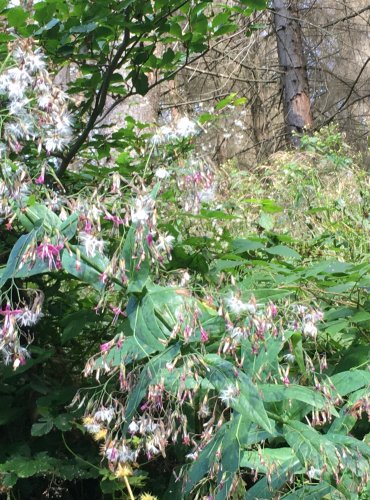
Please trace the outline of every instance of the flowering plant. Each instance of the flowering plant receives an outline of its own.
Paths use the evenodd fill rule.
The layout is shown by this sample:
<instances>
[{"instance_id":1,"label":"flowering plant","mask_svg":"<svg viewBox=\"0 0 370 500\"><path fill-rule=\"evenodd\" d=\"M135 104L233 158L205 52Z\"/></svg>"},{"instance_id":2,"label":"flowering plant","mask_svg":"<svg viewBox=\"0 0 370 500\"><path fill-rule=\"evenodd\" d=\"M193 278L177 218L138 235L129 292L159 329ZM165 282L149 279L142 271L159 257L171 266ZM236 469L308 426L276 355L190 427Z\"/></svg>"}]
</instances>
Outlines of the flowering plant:
<instances>
[{"instance_id":1,"label":"flowering plant","mask_svg":"<svg viewBox=\"0 0 370 500\"><path fill-rule=\"evenodd\" d=\"M100 451L111 477L125 485L130 495L141 463L168 457L174 448L180 448L181 465L176 472L176 480L168 489L179 497L198 493L219 497L234 496L248 485L247 498L259 497L263 491L278 491L302 477L306 478L304 488L318 488L316 480L333 492L344 482L349 491L364 487L368 464L368 446L341 432L341 423L368 411L366 388L369 381L366 372L354 371L344 384L342 373L326 376L327 364L326 356L315 351L322 313L315 304L297 304L286 290L275 300L273 290L262 292L247 289L245 278L214 290L195 291L181 271L173 268L172 249L181 243L172 223L162 224L158 217L174 176L177 186L179 176L184 175L183 197L196 196L199 204L203 203L196 188L202 190L212 177L207 173L164 173L151 164L142 177L135 173L128 179L115 170L90 194L79 192L48 206L23 200L16 217L28 232L19 238L1 275L1 285L10 284L4 296L9 302L2 311L2 352L5 363L12 363L14 369L27 362L22 340L23 328L36 322L41 314L41 291L36 291L32 305L14 299L19 280L31 280L41 274L65 273L95 289L95 318L110 318L99 351L87 361L84 372L88 378L94 374L99 386L79 390L72 403L73 408L84 410L83 427L100 444ZM54 197L45 186L39 196ZM199 205L192 203L195 215L199 214ZM180 201L179 210L191 208ZM185 190L191 174L191 190Z\"/></svg>"},{"instance_id":2,"label":"flowering plant","mask_svg":"<svg viewBox=\"0 0 370 500\"><path fill-rule=\"evenodd\" d=\"M71 173L70 182L45 183L45 171L55 178L49 154L63 150L71 135L72 120L66 106L66 96L50 82L43 55L27 41L15 45L2 71L1 90L9 111L3 123L3 164L0 185L2 222L15 239L1 273L0 347L3 363L12 375L39 361L31 346L39 324L56 316L57 330L64 326L64 340L77 337L77 320L99 326L93 347L78 355L88 381L95 376L94 384L81 384L71 403L72 412L64 419L44 410L41 402L32 430L34 436L47 436L54 427L65 433L80 430L101 444L98 471L103 470L104 482L111 482L132 497L141 489L147 473L153 487L152 463L169 465L167 494L180 498L255 498L293 495L356 495L366 487L370 450L366 441L348 434L369 411L368 394L369 372L356 368L337 372L329 366L322 338L323 315L321 302L303 295L289 273L297 252L282 245L268 246L252 240L234 239L213 222L234 217L212 204L217 196L216 173L207 160L196 156L189 144L200 129L189 117L141 138L134 120L128 121L125 137L129 159L123 167L120 161L101 172L94 172L81 187L84 170ZM192 219L211 222L217 235L205 252L204 235L193 236L189 228ZM249 268L253 261L263 261L268 271L256 278ZM0 468L11 488L14 463L6 461ZM60 296L70 294L77 302L74 313ZM42 457L38 456L35 471L42 471ZM299 279L311 270L294 270ZM267 261L252 250L273 256ZM91 340L79 339L78 348ZM33 164L25 165L32 152Z\"/></svg>"}]
</instances>

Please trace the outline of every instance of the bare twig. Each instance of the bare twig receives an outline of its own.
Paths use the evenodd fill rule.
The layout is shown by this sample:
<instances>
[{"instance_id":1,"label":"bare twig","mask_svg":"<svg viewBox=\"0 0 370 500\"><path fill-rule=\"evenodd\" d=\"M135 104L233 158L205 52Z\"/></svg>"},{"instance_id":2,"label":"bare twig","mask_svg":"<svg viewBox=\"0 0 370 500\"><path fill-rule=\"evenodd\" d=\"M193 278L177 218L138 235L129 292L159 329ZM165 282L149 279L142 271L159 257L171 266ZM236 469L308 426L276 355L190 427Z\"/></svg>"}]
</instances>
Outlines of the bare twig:
<instances>
[{"instance_id":1,"label":"bare twig","mask_svg":"<svg viewBox=\"0 0 370 500\"><path fill-rule=\"evenodd\" d=\"M368 5L360 10L353 13L349 15L345 16L323 26L321 27L324 29L328 29L326 28L331 27L339 23L353 18L358 16L367 11L370 10L370 5Z\"/></svg>"},{"instance_id":2,"label":"bare twig","mask_svg":"<svg viewBox=\"0 0 370 500\"><path fill-rule=\"evenodd\" d=\"M229 79L246 83L276 83L276 79L268 80L261 80L246 78L242 78L232 75L234 74L226 75L220 73L204 70L190 66L186 65L184 69L203 74L217 77L218 78L222 78Z\"/></svg>"}]
</instances>

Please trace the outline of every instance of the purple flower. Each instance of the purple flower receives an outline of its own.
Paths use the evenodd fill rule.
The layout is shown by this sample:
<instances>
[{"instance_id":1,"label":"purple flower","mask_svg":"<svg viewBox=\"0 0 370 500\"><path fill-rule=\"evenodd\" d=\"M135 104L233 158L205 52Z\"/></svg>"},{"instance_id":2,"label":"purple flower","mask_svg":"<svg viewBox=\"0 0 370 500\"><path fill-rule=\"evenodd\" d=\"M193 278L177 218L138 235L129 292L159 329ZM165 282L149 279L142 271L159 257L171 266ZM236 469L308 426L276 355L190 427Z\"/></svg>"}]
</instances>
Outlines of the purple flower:
<instances>
[{"instance_id":1,"label":"purple flower","mask_svg":"<svg viewBox=\"0 0 370 500\"><path fill-rule=\"evenodd\" d=\"M60 251L61 251L65 245L61 244L56 245L46 242L39 244L36 250L37 255L44 263L47 259L49 264L49 269L55 268L56 269L61 269Z\"/></svg>"},{"instance_id":2,"label":"purple flower","mask_svg":"<svg viewBox=\"0 0 370 500\"><path fill-rule=\"evenodd\" d=\"M201 340L203 343L207 342L209 338L208 334L203 328L202 326L200 329L201 336Z\"/></svg>"},{"instance_id":3,"label":"purple flower","mask_svg":"<svg viewBox=\"0 0 370 500\"><path fill-rule=\"evenodd\" d=\"M149 246L151 246L153 242L153 235L150 233L148 233L146 237L147 242Z\"/></svg>"},{"instance_id":4,"label":"purple flower","mask_svg":"<svg viewBox=\"0 0 370 500\"><path fill-rule=\"evenodd\" d=\"M45 180L45 177L43 173L41 173L41 174L36 180L35 178L35 183L38 184L44 184Z\"/></svg>"},{"instance_id":5,"label":"purple flower","mask_svg":"<svg viewBox=\"0 0 370 500\"><path fill-rule=\"evenodd\" d=\"M100 345L100 351L103 352L108 352L111 346L111 343L109 342L107 342Z\"/></svg>"}]
</instances>

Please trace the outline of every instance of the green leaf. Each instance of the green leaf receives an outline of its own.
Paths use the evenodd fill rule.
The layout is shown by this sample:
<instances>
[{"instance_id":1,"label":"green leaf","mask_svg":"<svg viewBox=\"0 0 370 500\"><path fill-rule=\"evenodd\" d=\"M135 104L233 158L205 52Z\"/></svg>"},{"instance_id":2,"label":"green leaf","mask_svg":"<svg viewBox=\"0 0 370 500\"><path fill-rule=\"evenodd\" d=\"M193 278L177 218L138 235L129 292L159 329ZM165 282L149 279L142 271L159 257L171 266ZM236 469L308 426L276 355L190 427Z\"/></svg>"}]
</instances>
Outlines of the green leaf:
<instances>
[{"instance_id":1,"label":"green leaf","mask_svg":"<svg viewBox=\"0 0 370 500\"><path fill-rule=\"evenodd\" d=\"M267 199L250 199L244 201L249 201L260 204L263 212L268 213L276 213L283 212L284 208L282 206L275 204L277 203L273 200Z\"/></svg>"},{"instance_id":2,"label":"green leaf","mask_svg":"<svg viewBox=\"0 0 370 500\"><path fill-rule=\"evenodd\" d=\"M64 344L73 338L79 335L86 327L90 323L97 323L97 316L95 312L90 310L81 310L63 317L61 324L63 330L62 334L61 339L62 344Z\"/></svg>"},{"instance_id":3,"label":"green leaf","mask_svg":"<svg viewBox=\"0 0 370 500\"><path fill-rule=\"evenodd\" d=\"M200 215L192 215L192 217L197 218L215 219L222 220L234 220L238 218L234 215L228 214L220 210L209 210L202 208L199 214Z\"/></svg>"},{"instance_id":4,"label":"green leaf","mask_svg":"<svg viewBox=\"0 0 370 500\"><path fill-rule=\"evenodd\" d=\"M136 337L131 336L125 339L122 345L118 347L116 345L111 348L109 352L97 358L94 366L96 370L105 366L113 368L124 365L128 365L134 361L139 361L149 356L158 350L147 344L143 341L138 342Z\"/></svg>"},{"instance_id":5,"label":"green leaf","mask_svg":"<svg viewBox=\"0 0 370 500\"><path fill-rule=\"evenodd\" d=\"M122 484L119 480L115 480L113 475L107 479L102 479L100 483L100 486L102 493L111 495L118 491L122 491Z\"/></svg>"},{"instance_id":6,"label":"green leaf","mask_svg":"<svg viewBox=\"0 0 370 500\"><path fill-rule=\"evenodd\" d=\"M240 106L246 104L248 101L249 100L245 97L240 97L242 98L238 98L233 101L233 105L236 106Z\"/></svg>"},{"instance_id":7,"label":"green leaf","mask_svg":"<svg viewBox=\"0 0 370 500\"><path fill-rule=\"evenodd\" d=\"M353 368L356 368L360 366L366 369L368 362L370 358L370 345L351 345L348 349L342 352L342 357L338 364L335 368L335 373L344 372Z\"/></svg>"},{"instance_id":8,"label":"green leaf","mask_svg":"<svg viewBox=\"0 0 370 500\"><path fill-rule=\"evenodd\" d=\"M137 269L137 261L134 257L135 239L136 227L131 227L128 232L126 236L125 242L123 248L122 255L125 261L126 269L126 273L128 281L128 293L136 293L142 291L146 283L149 276L149 269L150 271L149 261L147 257L145 259L141 264L140 269Z\"/></svg>"},{"instance_id":9,"label":"green leaf","mask_svg":"<svg viewBox=\"0 0 370 500\"><path fill-rule=\"evenodd\" d=\"M207 17L203 14L200 14L199 16L195 18L195 22L193 23L192 24L192 28L195 32L200 33L205 36L208 30L208 21Z\"/></svg>"},{"instance_id":10,"label":"green leaf","mask_svg":"<svg viewBox=\"0 0 370 500\"><path fill-rule=\"evenodd\" d=\"M276 498L276 492L279 492L288 481L291 474L302 472L302 467L298 459L290 461L285 461L282 465L277 467L269 479L265 477L260 480L246 492L245 500L255 500L259 499L268 500L272 500Z\"/></svg>"},{"instance_id":11,"label":"green leaf","mask_svg":"<svg viewBox=\"0 0 370 500\"><path fill-rule=\"evenodd\" d=\"M40 436L48 434L52 429L54 424L53 425L53 420L49 419L51 420L47 420L33 424L31 430L31 435L34 436Z\"/></svg>"},{"instance_id":12,"label":"green leaf","mask_svg":"<svg viewBox=\"0 0 370 500\"><path fill-rule=\"evenodd\" d=\"M303 343L302 334L297 332L292 335L291 340L292 340L293 352L294 355L300 370L303 375L306 371L306 368L304 360L303 347Z\"/></svg>"},{"instance_id":13,"label":"green leaf","mask_svg":"<svg viewBox=\"0 0 370 500\"><path fill-rule=\"evenodd\" d=\"M125 413L125 423L123 427L123 432L126 433L129 425L134 415L145 395L148 386L154 378L159 370L163 368L167 363L175 358L180 351L180 344L175 344L156 356L150 359L147 364L143 367L138 381L128 398Z\"/></svg>"},{"instance_id":14,"label":"green leaf","mask_svg":"<svg viewBox=\"0 0 370 500\"><path fill-rule=\"evenodd\" d=\"M31 244L35 239L37 234L37 230L32 230L29 234L21 236L17 241L13 247L10 254L5 268L0 277L0 288L5 284L8 279L14 278L18 271L22 263L22 258L24 254L28 249Z\"/></svg>"},{"instance_id":15,"label":"green leaf","mask_svg":"<svg viewBox=\"0 0 370 500\"><path fill-rule=\"evenodd\" d=\"M38 226L42 225L47 231L51 232L55 228L60 228L62 222L56 214L50 210L44 205L35 203L24 211L19 211L17 215L20 221L27 231L31 231L36 225Z\"/></svg>"},{"instance_id":16,"label":"green leaf","mask_svg":"<svg viewBox=\"0 0 370 500\"><path fill-rule=\"evenodd\" d=\"M148 284L148 293L140 300L134 297L131 298L127 307L128 316L133 334L139 346L142 342L157 351L163 350L173 327L174 327L177 320L177 312L180 307L184 305L184 298L173 289Z\"/></svg>"},{"instance_id":17,"label":"green leaf","mask_svg":"<svg viewBox=\"0 0 370 500\"><path fill-rule=\"evenodd\" d=\"M61 234L67 238L67 240L71 240L75 235L77 230L77 226L79 218L78 214L75 212L69 216L60 226L60 230Z\"/></svg>"},{"instance_id":18,"label":"green leaf","mask_svg":"<svg viewBox=\"0 0 370 500\"><path fill-rule=\"evenodd\" d=\"M221 12L215 15L212 20L212 27L217 27L220 25L227 23L229 19L229 12L225 11L227 12Z\"/></svg>"},{"instance_id":19,"label":"green leaf","mask_svg":"<svg viewBox=\"0 0 370 500\"><path fill-rule=\"evenodd\" d=\"M133 297L129 303L127 309L129 313L128 316L133 333L133 335L139 345L149 345L153 350L158 351L164 350L164 344L166 341L166 336L160 326L159 321L156 317L155 311L152 306L152 304L147 301L145 303L137 302L135 308L131 313L131 309L135 300Z\"/></svg>"},{"instance_id":20,"label":"green leaf","mask_svg":"<svg viewBox=\"0 0 370 500\"><path fill-rule=\"evenodd\" d=\"M234 260L220 259L214 261L214 265L215 269L219 272L228 269L230 269L244 265L248 262L244 260Z\"/></svg>"},{"instance_id":21,"label":"green leaf","mask_svg":"<svg viewBox=\"0 0 370 500\"><path fill-rule=\"evenodd\" d=\"M16 28L19 28L25 25L26 20L28 19L29 15L28 11L26 10L22 7L16 7L9 9L6 13L6 15L9 25Z\"/></svg>"},{"instance_id":22,"label":"green leaf","mask_svg":"<svg viewBox=\"0 0 370 500\"><path fill-rule=\"evenodd\" d=\"M268 231L272 230L274 226L274 220L272 216L267 213L263 212L260 216L258 222L259 225L264 229Z\"/></svg>"},{"instance_id":23,"label":"green leaf","mask_svg":"<svg viewBox=\"0 0 370 500\"><path fill-rule=\"evenodd\" d=\"M342 434L338 434L331 432L326 435L327 439L335 444L339 444L346 447L346 448L351 449L354 455L361 454L367 459L370 459L370 447L367 443L355 438L351 436L347 436ZM369 466L370 468L370 462L368 462Z\"/></svg>"},{"instance_id":24,"label":"green leaf","mask_svg":"<svg viewBox=\"0 0 370 500\"><path fill-rule=\"evenodd\" d=\"M334 335L348 327L349 323L349 320L338 320L326 324L325 328L325 332L329 334L330 335Z\"/></svg>"},{"instance_id":25,"label":"green leaf","mask_svg":"<svg viewBox=\"0 0 370 500\"><path fill-rule=\"evenodd\" d=\"M323 499L325 498L334 500L336 498L344 498L340 494L336 488L324 481L319 484L311 485L305 485L300 488L296 489L292 492L280 497L284 500L298 500L296 499L313 500ZM339 497L335 495L340 495Z\"/></svg>"},{"instance_id":26,"label":"green leaf","mask_svg":"<svg viewBox=\"0 0 370 500\"><path fill-rule=\"evenodd\" d=\"M287 386L272 384L261 384L260 389L263 395L264 401L269 402L296 400L303 402L310 405L315 408L322 409L326 406L327 402L321 393L307 387L292 384L286 387ZM339 415L334 408L331 410L333 415Z\"/></svg>"},{"instance_id":27,"label":"green leaf","mask_svg":"<svg viewBox=\"0 0 370 500\"><path fill-rule=\"evenodd\" d=\"M291 290L287 290L282 288L281 289L277 288L258 288L254 289L244 288L243 281L240 285L242 292L243 296L243 300L249 300L253 295L258 302L276 301L285 297L289 296L292 292ZM251 286L248 282L246 286Z\"/></svg>"},{"instance_id":28,"label":"green leaf","mask_svg":"<svg viewBox=\"0 0 370 500\"><path fill-rule=\"evenodd\" d=\"M357 370L355 371L348 371L336 374L330 377L331 381L334 385L338 393L342 396L344 396L361 388L370 384L370 371L365 371Z\"/></svg>"},{"instance_id":29,"label":"green leaf","mask_svg":"<svg viewBox=\"0 0 370 500\"><path fill-rule=\"evenodd\" d=\"M132 78L133 85L138 93L143 96L148 92L149 86L148 78L146 74L141 72Z\"/></svg>"},{"instance_id":30,"label":"green leaf","mask_svg":"<svg viewBox=\"0 0 370 500\"><path fill-rule=\"evenodd\" d=\"M202 114L198 117L198 122L199 124L203 124L216 120L217 118L216 116L210 113L207 112Z\"/></svg>"},{"instance_id":31,"label":"green leaf","mask_svg":"<svg viewBox=\"0 0 370 500\"><path fill-rule=\"evenodd\" d=\"M72 421L71 415L70 415L66 413L65 414L61 414L54 418L53 423L57 429L61 430L63 432L67 431L72 429L72 424L71 419Z\"/></svg>"},{"instance_id":32,"label":"green leaf","mask_svg":"<svg viewBox=\"0 0 370 500\"><path fill-rule=\"evenodd\" d=\"M182 37L182 29L180 24L176 23L172 23L170 28L169 33L177 38L181 39Z\"/></svg>"},{"instance_id":33,"label":"green leaf","mask_svg":"<svg viewBox=\"0 0 370 500\"><path fill-rule=\"evenodd\" d=\"M146 295L140 299L136 297L131 297L127 306L128 319L121 322L122 332L126 338L120 347L115 346L111 348L109 352L96 360L96 369L106 364L113 367L123 364L127 365L134 360L139 360L147 357L156 352L164 350L170 334L177 321L177 316L179 308L184 308L187 298L177 293L175 289L171 288L166 288L151 284L148 281ZM212 332L212 325L208 322L204 311L203 322L208 331Z\"/></svg>"},{"instance_id":34,"label":"green leaf","mask_svg":"<svg viewBox=\"0 0 370 500\"><path fill-rule=\"evenodd\" d=\"M360 311L350 318L350 321L353 323L359 323L363 322L368 321L370 320L370 313L366 311Z\"/></svg>"},{"instance_id":35,"label":"green leaf","mask_svg":"<svg viewBox=\"0 0 370 500\"><path fill-rule=\"evenodd\" d=\"M89 33L95 30L97 26L98 25L94 22L90 22L92 23L83 24L78 26L74 26L69 29L69 32L72 33Z\"/></svg>"},{"instance_id":36,"label":"green leaf","mask_svg":"<svg viewBox=\"0 0 370 500\"><path fill-rule=\"evenodd\" d=\"M174 51L170 48L168 48L164 54L163 54L161 62L164 65L168 65L174 60L175 56L175 55Z\"/></svg>"},{"instance_id":37,"label":"green leaf","mask_svg":"<svg viewBox=\"0 0 370 500\"><path fill-rule=\"evenodd\" d=\"M235 31L238 25L236 24L230 23L219 27L214 31L213 36L215 37L219 37L224 35ZM235 105L240 104L235 101L234 100L233 105Z\"/></svg>"},{"instance_id":38,"label":"green leaf","mask_svg":"<svg viewBox=\"0 0 370 500\"><path fill-rule=\"evenodd\" d=\"M352 316L355 309L354 308L344 307L335 307L337 308L325 312L325 320L328 321L332 321L337 319L344 318L350 316Z\"/></svg>"},{"instance_id":39,"label":"green leaf","mask_svg":"<svg viewBox=\"0 0 370 500\"><path fill-rule=\"evenodd\" d=\"M184 483L184 494L188 494L192 489L209 471L215 462L216 453L219 448L226 433L231 424L232 423L228 422L223 424L212 439L201 452L195 463L193 463L185 474Z\"/></svg>"},{"instance_id":40,"label":"green leaf","mask_svg":"<svg viewBox=\"0 0 370 500\"><path fill-rule=\"evenodd\" d=\"M232 103L235 98L237 94L235 93L231 93L230 95L218 102L215 108L217 111L221 110L227 106L228 105Z\"/></svg>"},{"instance_id":41,"label":"green leaf","mask_svg":"<svg viewBox=\"0 0 370 500\"><path fill-rule=\"evenodd\" d=\"M0 0L0 11L1 13L4 9L5 8L8 6L9 2L9 0Z\"/></svg>"},{"instance_id":42,"label":"green leaf","mask_svg":"<svg viewBox=\"0 0 370 500\"><path fill-rule=\"evenodd\" d=\"M91 285L98 291L104 289L105 285L100 279L101 275L108 266L108 259L104 256L87 257L82 255L78 260L74 252L77 247L71 247L71 252L66 249L63 250L61 256L62 266L65 271L82 281Z\"/></svg>"},{"instance_id":43,"label":"green leaf","mask_svg":"<svg viewBox=\"0 0 370 500\"><path fill-rule=\"evenodd\" d=\"M271 434L261 430L242 415L237 415L230 421L223 424L217 431L213 438L201 452L196 460L187 471L184 480L184 494L189 493L194 486L204 477L218 460L215 455L220 451L221 461L220 472L218 476L218 483L222 480L223 473L225 472L226 480L225 488L226 492L223 487L221 493L226 497L227 493L231 486L234 475L239 469L242 466L240 462L242 458L241 449L258 443L268 438Z\"/></svg>"},{"instance_id":44,"label":"green leaf","mask_svg":"<svg viewBox=\"0 0 370 500\"><path fill-rule=\"evenodd\" d=\"M3 486L8 488L12 488L17 483L18 477L16 473L7 473L9 474L4 474L1 480L2 487Z\"/></svg>"},{"instance_id":45,"label":"green leaf","mask_svg":"<svg viewBox=\"0 0 370 500\"><path fill-rule=\"evenodd\" d=\"M241 253L253 251L261 249L265 249L265 245L262 243L258 241L251 240L245 239L236 239L238 240L233 240L231 244L232 248L235 253Z\"/></svg>"},{"instance_id":46,"label":"green leaf","mask_svg":"<svg viewBox=\"0 0 370 500\"><path fill-rule=\"evenodd\" d=\"M27 478L32 476L37 473L37 465L34 460L30 459L29 457L15 456L0 466L2 470L15 473L19 478Z\"/></svg>"},{"instance_id":47,"label":"green leaf","mask_svg":"<svg viewBox=\"0 0 370 500\"><path fill-rule=\"evenodd\" d=\"M209 369L206 376L213 386L220 392L230 386L238 388L239 395L230 403L231 407L249 420L256 423L268 432L274 433L274 423L268 417L262 401L261 396L257 388L250 379L244 372L237 370L238 375L236 376L235 367L229 362L216 355L210 354L204 357L204 360L207 364Z\"/></svg>"},{"instance_id":48,"label":"green leaf","mask_svg":"<svg viewBox=\"0 0 370 500\"><path fill-rule=\"evenodd\" d=\"M280 467L284 464L297 462L297 458L292 449L288 447L284 447L282 448L268 448L258 451L253 450L244 452L242 456L240 466L252 469L256 469L266 474L270 468Z\"/></svg>"},{"instance_id":49,"label":"green leaf","mask_svg":"<svg viewBox=\"0 0 370 500\"><path fill-rule=\"evenodd\" d=\"M301 259L301 258L300 254L293 249L283 245L277 245L279 246L270 247L265 249L266 252L272 255L276 255L290 259Z\"/></svg>"},{"instance_id":50,"label":"green leaf","mask_svg":"<svg viewBox=\"0 0 370 500\"><path fill-rule=\"evenodd\" d=\"M261 378L270 374L278 372L278 356L285 343L280 339L282 338L271 336L266 336L264 344L257 356L253 353L252 344L250 339L244 339L242 345L243 343L244 370L253 378L257 372ZM291 332L285 332L285 342L289 340Z\"/></svg>"},{"instance_id":51,"label":"green leaf","mask_svg":"<svg viewBox=\"0 0 370 500\"><path fill-rule=\"evenodd\" d=\"M35 32L35 35L40 35L46 31L48 31L50 30L59 24L60 24L60 20L56 18L53 18L45 25Z\"/></svg>"},{"instance_id":52,"label":"green leaf","mask_svg":"<svg viewBox=\"0 0 370 500\"><path fill-rule=\"evenodd\" d=\"M332 442L313 428L298 421L293 420L283 426L283 431L284 437L287 442L292 448L303 466L306 467L310 465L316 469L321 470L324 465L328 466L331 470L335 470L338 465L338 458L336 453L336 449Z\"/></svg>"},{"instance_id":53,"label":"green leaf","mask_svg":"<svg viewBox=\"0 0 370 500\"><path fill-rule=\"evenodd\" d=\"M251 0L253 1L247 0L238 0L243 4L247 4L247 5L259 10L266 8L267 0Z\"/></svg>"}]
</instances>

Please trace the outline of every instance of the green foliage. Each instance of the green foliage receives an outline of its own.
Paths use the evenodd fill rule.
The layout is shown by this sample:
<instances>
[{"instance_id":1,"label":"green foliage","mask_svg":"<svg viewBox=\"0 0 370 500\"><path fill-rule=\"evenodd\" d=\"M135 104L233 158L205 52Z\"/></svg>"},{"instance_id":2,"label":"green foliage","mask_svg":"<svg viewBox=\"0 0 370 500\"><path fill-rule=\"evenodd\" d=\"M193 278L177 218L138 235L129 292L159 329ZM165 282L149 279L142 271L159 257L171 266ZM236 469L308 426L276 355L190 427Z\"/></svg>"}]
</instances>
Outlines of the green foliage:
<instances>
[{"instance_id":1,"label":"green foliage","mask_svg":"<svg viewBox=\"0 0 370 500\"><path fill-rule=\"evenodd\" d=\"M120 99L133 94L145 95L150 87L148 75L154 73L159 80L171 78L180 67L207 49L210 40L234 31L237 16L265 6L265 1L244 2L212 12L212 1L161 1L71 2L45 0L36 4L33 12L1 5L6 20L19 36L34 36L52 56L56 69L72 60L79 72L68 91L80 98L73 143L60 159L65 168L75 155L82 163L66 176L63 187L24 180L29 185L25 198L10 197L11 210L1 246L1 350L4 363L0 368L1 424L0 491L26 498L61 492L65 498L99 498L119 492L123 498L149 489L160 498L355 498L366 497L370 452L367 417L369 392L369 264L365 230L369 224L363 206L367 193L357 196L362 174L334 129L302 139L306 152L284 154L262 173L214 172L192 153L191 137L177 136L166 143L148 133L145 126L128 117L124 127L110 135L89 135L105 105L104 94ZM209 195L216 177L231 184L220 200ZM215 114L241 102L234 93L218 103ZM30 157L31 170L39 167L34 145L28 144L21 156ZM116 163L104 167L99 164L113 149L118 151ZM333 174L343 179L339 190L332 192ZM163 56L157 57L157 43L163 44ZM214 119L203 115L200 122Z\"/></svg>"},{"instance_id":2,"label":"green foliage","mask_svg":"<svg viewBox=\"0 0 370 500\"><path fill-rule=\"evenodd\" d=\"M200 396L198 401L183 407L187 424L183 431L192 433L195 444L198 424L195 415L200 411L202 397L213 401L213 411L219 422L205 444L195 448L196 461L180 470L184 489L178 495L212 494L217 498L228 498L247 488L247 498L280 494L288 498L287 477L296 478L290 487L314 495L329 492L334 496L350 498L367 472L370 447L361 438L361 425L353 417L364 404L370 381L370 376L357 356L352 364L346 356L347 350L367 341L366 330L361 328L370 320L363 288L367 286L368 263L355 264L332 261L310 262L288 245L272 244L269 235L225 240L228 248L204 259L213 271L203 285L204 289L198 297L178 289L151 283L148 254L140 268L131 264L126 269L127 283L121 284L114 278L110 293L127 296L126 318L121 319L114 328L115 335L106 348L88 364L88 372L105 370L113 374L122 369L136 373L132 389L118 400L124 407L125 420L120 424L120 432L131 442L130 425L141 417L146 399L154 387L165 387L168 408L174 405L184 390ZM59 233L67 228L68 246L62 250L61 260L67 287L77 279L91 287L87 296L76 282L75 292L80 308L67 314L64 305L59 344L67 347L71 341L77 348L83 344L82 332L92 332L106 321L92 312L87 306L85 298L107 288L99 279L110 261L98 255L87 257L83 246L76 247L74 240L78 225L71 215L64 224L43 209L34 217L28 217L23 227L31 232L32 238L15 246L2 275L4 283L18 278L19 263L34 239ZM263 316L273 302L282 312L278 319L279 333L265 332L259 341L257 331L235 343L228 335L230 316L220 317L215 307L203 300L226 268L234 274L234 285L218 292L218 304L228 304L231 290L239 290L239 300L253 308L253 300L257 300L259 313L238 314L232 328L251 328L251 314L254 322ZM47 437L55 429L71 433L77 422L72 414L54 411L48 390L39 400L39 417L29 430L32 437ZM52 455L38 452L25 464L22 458L11 458L3 463L4 485L11 485L21 478L53 473L57 463ZM300 329L289 327L289 308L314 295L325 312L325 319L312 340ZM124 259L132 263L137 252L137 227L133 224L120 245ZM185 264L196 275L198 270L178 252L173 252L174 261L167 263L172 271ZM316 352L331 351L327 375L318 365ZM192 325L193 332L188 339L178 320L182 313ZM200 239L186 240L186 256L197 252ZM114 474L105 478L102 484L104 493L115 488ZM54 269L45 269L44 285L59 276ZM205 210L198 215L204 220L220 221ZM76 267L76 259L91 269L91 273ZM337 294L346 300L346 304L339 308L336 303ZM286 362L287 349L295 356L293 364ZM28 267L25 261L29 279L35 279L34 269ZM103 384L106 399L114 388ZM166 200L165 191L159 190L157 201ZM141 446L138 435L132 442L137 447ZM201 329L207 332L207 341L202 340ZM350 365L340 371L345 358ZM250 482L254 474L258 480L254 485ZM189 320L197 309L196 321ZM184 462L186 452L178 450ZM132 478L133 488L141 487ZM93 467L90 477L97 477ZM185 374L184 386L179 382Z\"/></svg>"}]
</instances>

